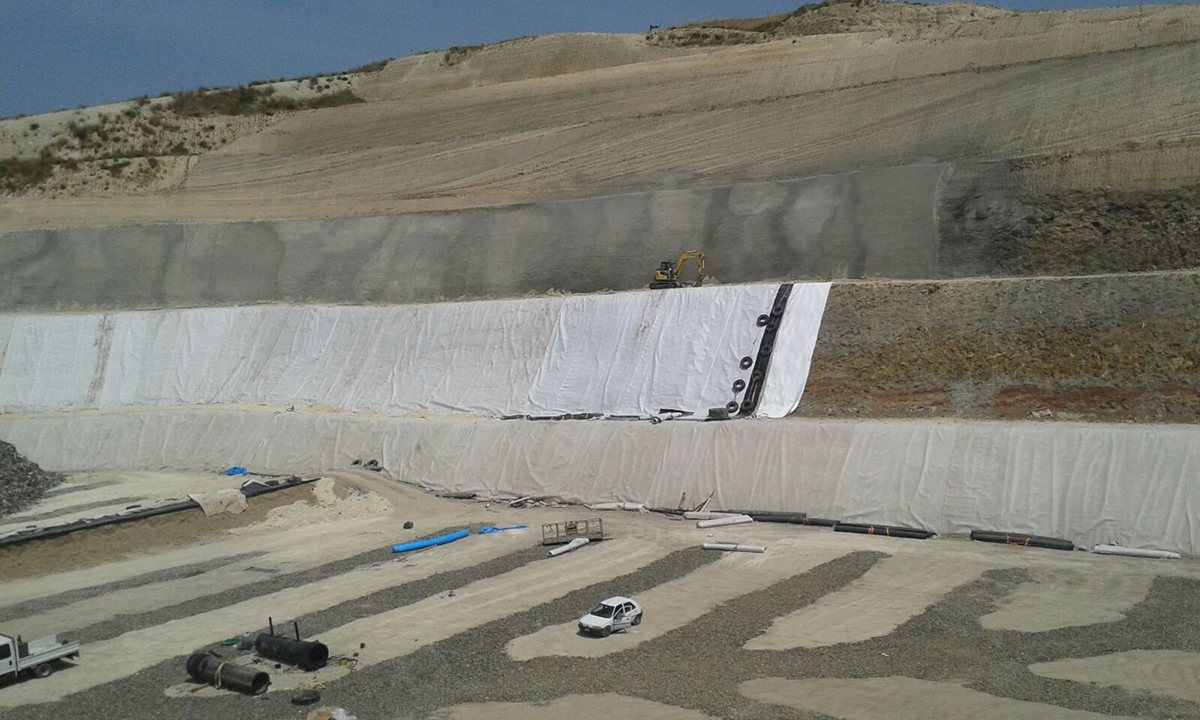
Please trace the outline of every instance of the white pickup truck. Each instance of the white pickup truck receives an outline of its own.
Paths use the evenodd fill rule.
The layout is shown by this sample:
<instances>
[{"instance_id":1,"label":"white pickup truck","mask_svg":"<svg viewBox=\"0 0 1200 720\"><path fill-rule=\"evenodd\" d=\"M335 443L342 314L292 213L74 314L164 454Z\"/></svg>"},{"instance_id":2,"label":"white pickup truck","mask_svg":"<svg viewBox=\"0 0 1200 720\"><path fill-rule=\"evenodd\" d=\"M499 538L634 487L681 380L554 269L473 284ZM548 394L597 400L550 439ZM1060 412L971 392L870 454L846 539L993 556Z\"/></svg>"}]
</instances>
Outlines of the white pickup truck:
<instances>
[{"instance_id":1,"label":"white pickup truck","mask_svg":"<svg viewBox=\"0 0 1200 720\"><path fill-rule=\"evenodd\" d=\"M76 642L60 643L56 636L49 636L25 643L19 639L0 633L0 678L11 676L15 678L24 673L29 673L38 678L45 678L52 674L55 668L53 662L60 659L77 658L80 653L80 645Z\"/></svg>"}]
</instances>

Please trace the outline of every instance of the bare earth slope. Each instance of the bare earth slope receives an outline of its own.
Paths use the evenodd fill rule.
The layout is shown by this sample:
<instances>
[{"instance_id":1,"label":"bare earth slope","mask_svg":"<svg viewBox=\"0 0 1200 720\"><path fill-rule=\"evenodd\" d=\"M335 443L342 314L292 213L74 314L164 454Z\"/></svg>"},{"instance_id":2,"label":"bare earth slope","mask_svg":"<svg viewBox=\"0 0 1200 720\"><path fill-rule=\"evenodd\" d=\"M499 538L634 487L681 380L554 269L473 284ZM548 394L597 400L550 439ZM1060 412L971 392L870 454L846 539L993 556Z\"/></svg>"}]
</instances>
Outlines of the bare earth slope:
<instances>
[{"instance_id":1,"label":"bare earth slope","mask_svg":"<svg viewBox=\"0 0 1200 720\"><path fill-rule=\"evenodd\" d=\"M139 197L8 200L0 205L0 229L106 223L330 217L495 205L665 187L714 185L750 179L806 176L859 167L897 165L930 158L1012 162L1022 185L1037 190L1102 187L1159 188L1185 184L1200 175L1200 73L1200 9L1183 6L996 16L893 30L807 36L511 82L449 67L445 76L494 84L433 93L424 79L407 88L403 78L420 76L411 57L358 84L375 102L290 115L267 129L197 158L178 188ZM522 53L530 42L477 52ZM624 43L630 60L649 51Z\"/></svg>"}]
</instances>

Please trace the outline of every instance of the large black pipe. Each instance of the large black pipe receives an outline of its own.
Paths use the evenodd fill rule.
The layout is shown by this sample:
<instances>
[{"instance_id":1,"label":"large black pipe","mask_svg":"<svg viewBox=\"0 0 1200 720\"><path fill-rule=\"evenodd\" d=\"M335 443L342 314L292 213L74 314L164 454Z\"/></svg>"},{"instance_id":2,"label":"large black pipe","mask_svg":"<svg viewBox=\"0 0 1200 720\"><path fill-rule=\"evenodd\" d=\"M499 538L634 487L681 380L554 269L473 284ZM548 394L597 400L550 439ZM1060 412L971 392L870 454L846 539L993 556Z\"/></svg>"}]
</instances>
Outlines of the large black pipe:
<instances>
[{"instance_id":1,"label":"large black pipe","mask_svg":"<svg viewBox=\"0 0 1200 720\"><path fill-rule=\"evenodd\" d=\"M970 534L970 539L974 541L1000 543L1009 545L1024 546L1070 551L1076 549L1072 541L1056 538L1023 534L992 531L973 530Z\"/></svg>"},{"instance_id":2,"label":"large black pipe","mask_svg":"<svg viewBox=\"0 0 1200 720\"><path fill-rule=\"evenodd\" d=\"M310 671L318 669L325 665L329 657L329 649L321 642L295 640L290 638L261 634L255 640L255 650L261 656L296 666L303 670Z\"/></svg>"},{"instance_id":3,"label":"large black pipe","mask_svg":"<svg viewBox=\"0 0 1200 720\"><path fill-rule=\"evenodd\" d=\"M186 666L188 674L197 679L221 689L227 689L251 695L258 695L264 693L270 685L270 678L268 673L238 665L203 654L193 654L187 659Z\"/></svg>"},{"instance_id":4,"label":"large black pipe","mask_svg":"<svg viewBox=\"0 0 1200 720\"><path fill-rule=\"evenodd\" d=\"M807 516L804 523L806 525L828 527L833 527L837 524L837 520Z\"/></svg>"},{"instance_id":5,"label":"large black pipe","mask_svg":"<svg viewBox=\"0 0 1200 720\"><path fill-rule=\"evenodd\" d=\"M937 534L923 529L868 524L848 523L839 522L834 525L834 532L843 532L915 539L927 539Z\"/></svg>"},{"instance_id":6,"label":"large black pipe","mask_svg":"<svg viewBox=\"0 0 1200 720\"><path fill-rule=\"evenodd\" d=\"M799 512L769 511L763 510L745 510L733 509L726 511L731 513L747 515L751 517L757 522L768 522L794 524L805 524L807 514Z\"/></svg>"}]
</instances>

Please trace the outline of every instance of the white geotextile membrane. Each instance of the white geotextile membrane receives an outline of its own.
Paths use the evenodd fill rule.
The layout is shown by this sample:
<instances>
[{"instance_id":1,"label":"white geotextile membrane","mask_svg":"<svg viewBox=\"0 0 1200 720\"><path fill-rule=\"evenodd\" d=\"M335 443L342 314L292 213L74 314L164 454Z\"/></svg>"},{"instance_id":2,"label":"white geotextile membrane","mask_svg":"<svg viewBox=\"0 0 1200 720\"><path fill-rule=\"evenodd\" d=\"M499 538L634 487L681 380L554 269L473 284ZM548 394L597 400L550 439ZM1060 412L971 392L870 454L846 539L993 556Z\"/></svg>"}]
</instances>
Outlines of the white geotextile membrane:
<instances>
[{"instance_id":1,"label":"white geotextile membrane","mask_svg":"<svg viewBox=\"0 0 1200 720\"><path fill-rule=\"evenodd\" d=\"M721 423L673 422L541 422L370 417L347 414L192 408L133 412L0 416L0 438L15 444L30 458L52 470L162 468L222 469L236 464L265 472L317 473L361 459L377 459L397 478L441 491L473 491L486 495L551 496L574 502L628 501L675 508L683 492L694 502L715 491L713 507L762 507L836 519L917 526L948 534L990 529L1058 536L1086 545L1105 543L1194 554L1200 553L1200 495L1193 486L1200 475L1200 432L1188 426L1080 423L785 420L741 420Z\"/></svg>"},{"instance_id":2,"label":"white geotextile membrane","mask_svg":"<svg viewBox=\"0 0 1200 720\"><path fill-rule=\"evenodd\" d=\"M397 415L414 412L496 415L589 413L648 416L670 408L704 414L733 400L732 382L750 375L738 366L742 356L755 356L762 333L754 321L772 305L778 286L768 284L534 299L385 307L244 307L70 315L17 315L0 317L0 412L33 412L174 405L243 404L314 406ZM773 353L771 372L781 379L768 385L761 403L764 416L784 416L799 402L830 284L796 285L801 302L790 304L776 344L789 349Z\"/></svg>"}]
</instances>

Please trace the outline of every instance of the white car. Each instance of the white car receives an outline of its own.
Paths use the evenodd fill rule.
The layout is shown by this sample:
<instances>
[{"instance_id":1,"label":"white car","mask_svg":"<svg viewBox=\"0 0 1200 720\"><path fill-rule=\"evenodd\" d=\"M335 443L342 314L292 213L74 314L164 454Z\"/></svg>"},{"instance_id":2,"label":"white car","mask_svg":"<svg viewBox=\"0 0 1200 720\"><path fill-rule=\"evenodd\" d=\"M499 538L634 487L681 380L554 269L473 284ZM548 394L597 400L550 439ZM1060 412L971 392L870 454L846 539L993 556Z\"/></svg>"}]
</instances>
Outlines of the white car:
<instances>
[{"instance_id":1,"label":"white car","mask_svg":"<svg viewBox=\"0 0 1200 720\"><path fill-rule=\"evenodd\" d=\"M619 596L615 596L605 600L580 619L578 625L580 632L607 638L612 632L625 629L629 627L639 625L643 618L643 611L640 605L630 598Z\"/></svg>"}]
</instances>

